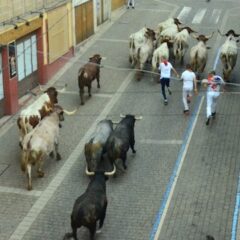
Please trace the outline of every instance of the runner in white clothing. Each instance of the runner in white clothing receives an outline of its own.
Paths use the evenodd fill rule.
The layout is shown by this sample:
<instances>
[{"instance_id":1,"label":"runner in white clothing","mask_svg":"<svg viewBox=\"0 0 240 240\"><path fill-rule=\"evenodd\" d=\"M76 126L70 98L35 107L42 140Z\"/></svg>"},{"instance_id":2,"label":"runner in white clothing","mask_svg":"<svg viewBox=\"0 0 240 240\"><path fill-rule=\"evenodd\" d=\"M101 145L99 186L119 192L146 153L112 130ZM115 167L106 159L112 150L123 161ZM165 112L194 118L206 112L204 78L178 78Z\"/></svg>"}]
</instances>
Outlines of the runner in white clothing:
<instances>
[{"instance_id":1,"label":"runner in white clothing","mask_svg":"<svg viewBox=\"0 0 240 240\"><path fill-rule=\"evenodd\" d=\"M135 5L135 0L128 0L127 7L128 10L131 5L133 10Z\"/></svg>"},{"instance_id":2,"label":"runner in white clothing","mask_svg":"<svg viewBox=\"0 0 240 240\"><path fill-rule=\"evenodd\" d=\"M193 87L194 85L194 90L197 95L197 82L195 73L192 71L190 63L186 65L186 70L182 73L181 78L183 81L183 90L182 94L184 109L184 114L189 114L189 105L187 105L191 102Z\"/></svg>"},{"instance_id":3,"label":"runner in white clothing","mask_svg":"<svg viewBox=\"0 0 240 240\"><path fill-rule=\"evenodd\" d=\"M159 64L160 80L161 85L162 93L164 100L164 104L167 105L168 103L168 102L165 91L165 86L167 86L169 94L171 95L170 84L171 71L173 70L176 76L179 77L178 73L177 72L173 67L171 63L169 62L168 61L166 57L162 57L162 62Z\"/></svg>"},{"instance_id":4,"label":"runner in white clothing","mask_svg":"<svg viewBox=\"0 0 240 240\"><path fill-rule=\"evenodd\" d=\"M219 97L220 93L220 89L221 85L225 85L225 83L221 76L216 75L215 71L213 71L209 73L208 78L207 98L207 109L206 107L207 116L206 125L209 125L210 119L216 115L216 108L217 98Z\"/></svg>"}]
</instances>

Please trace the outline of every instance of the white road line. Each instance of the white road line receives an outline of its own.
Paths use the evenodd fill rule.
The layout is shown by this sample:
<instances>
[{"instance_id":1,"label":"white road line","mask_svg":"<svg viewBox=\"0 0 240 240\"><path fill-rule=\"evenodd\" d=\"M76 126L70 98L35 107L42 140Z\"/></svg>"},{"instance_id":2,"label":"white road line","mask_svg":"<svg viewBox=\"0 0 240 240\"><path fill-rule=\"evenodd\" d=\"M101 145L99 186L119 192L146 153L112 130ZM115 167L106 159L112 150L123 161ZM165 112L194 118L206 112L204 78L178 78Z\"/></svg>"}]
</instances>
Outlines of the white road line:
<instances>
[{"instance_id":1,"label":"white road line","mask_svg":"<svg viewBox=\"0 0 240 240\"><path fill-rule=\"evenodd\" d=\"M144 11L157 12L165 12L169 13L171 11L167 10L157 9L152 9L140 8L136 8L137 11Z\"/></svg>"},{"instance_id":2,"label":"white road line","mask_svg":"<svg viewBox=\"0 0 240 240\"><path fill-rule=\"evenodd\" d=\"M187 18L187 14L188 15L192 8L191 7L187 7L185 6L181 11L178 16L177 18L181 21L183 21Z\"/></svg>"},{"instance_id":3,"label":"white road line","mask_svg":"<svg viewBox=\"0 0 240 240\"><path fill-rule=\"evenodd\" d=\"M181 145L183 141L181 140L161 140L147 139L143 139L139 141L140 143L149 144L164 145L168 145L172 144L173 145L177 144Z\"/></svg>"},{"instance_id":4,"label":"white road line","mask_svg":"<svg viewBox=\"0 0 240 240\"><path fill-rule=\"evenodd\" d=\"M204 9L200 9L194 17L192 23L195 24L200 24L207 10L205 7Z\"/></svg>"},{"instance_id":5,"label":"white road line","mask_svg":"<svg viewBox=\"0 0 240 240\"><path fill-rule=\"evenodd\" d=\"M10 187L6 187L0 186L0 193L9 193L18 194L31 196L38 197L42 194L42 191L39 191L35 190L29 191L17 188Z\"/></svg>"},{"instance_id":6,"label":"white road line","mask_svg":"<svg viewBox=\"0 0 240 240\"><path fill-rule=\"evenodd\" d=\"M112 98L108 103L92 125L81 140L77 146L56 175L35 203L30 210L17 227L9 239L10 240L21 240L30 228L32 224L37 218L40 213L44 208L55 192L56 190L61 184L68 173L71 169L73 165L77 162L81 153L86 142L94 132L96 125L99 121L107 117L108 114L112 109L121 96L125 89L126 89L133 78L135 73L130 72L123 82Z\"/></svg>"},{"instance_id":7,"label":"white road line","mask_svg":"<svg viewBox=\"0 0 240 240\"><path fill-rule=\"evenodd\" d=\"M221 12L223 12L219 9L214 9L212 13L212 15L210 19L210 21L215 23L216 24L217 24L220 18Z\"/></svg>"},{"instance_id":8,"label":"white road line","mask_svg":"<svg viewBox=\"0 0 240 240\"><path fill-rule=\"evenodd\" d=\"M126 40L117 39L113 39L99 38L101 39L97 39L97 41L113 42L118 42L127 43L130 41Z\"/></svg>"},{"instance_id":9,"label":"white road line","mask_svg":"<svg viewBox=\"0 0 240 240\"><path fill-rule=\"evenodd\" d=\"M165 220L166 215L170 205L173 195L177 182L179 176L188 150L192 137L193 133L195 129L196 125L202 105L204 100L204 96L203 96L200 101L199 107L191 129L187 140L185 146L183 153L180 160L180 163L177 170L176 174L174 178L173 185L172 183L171 189L162 214L161 220L158 226L156 233L154 237L154 240L158 240L159 238L162 227Z\"/></svg>"},{"instance_id":10,"label":"white road line","mask_svg":"<svg viewBox=\"0 0 240 240\"><path fill-rule=\"evenodd\" d=\"M113 96L113 94L109 94L99 93L92 93L92 95L94 95L96 97L108 98L112 98ZM63 94L76 95L79 95L79 92L77 91L64 91L65 92L59 94Z\"/></svg>"}]
</instances>

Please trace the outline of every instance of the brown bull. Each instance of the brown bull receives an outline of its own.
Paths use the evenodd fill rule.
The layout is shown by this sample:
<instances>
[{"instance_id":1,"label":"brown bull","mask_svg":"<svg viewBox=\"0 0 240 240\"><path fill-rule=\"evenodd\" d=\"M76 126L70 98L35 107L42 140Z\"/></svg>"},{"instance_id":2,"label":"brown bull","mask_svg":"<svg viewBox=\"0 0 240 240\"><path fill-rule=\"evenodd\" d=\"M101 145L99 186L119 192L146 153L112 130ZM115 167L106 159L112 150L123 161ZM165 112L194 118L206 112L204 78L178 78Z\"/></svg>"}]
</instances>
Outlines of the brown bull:
<instances>
[{"instance_id":1,"label":"brown bull","mask_svg":"<svg viewBox=\"0 0 240 240\"><path fill-rule=\"evenodd\" d=\"M18 118L17 123L19 130L20 137L19 144L21 147L22 145L23 137L28 133L34 128L37 126L41 119L42 119L50 114L53 110L54 106L58 101L57 97L58 93L56 89L54 87L50 87L33 103L30 105L25 109L20 112L20 116Z\"/></svg>"},{"instance_id":2,"label":"brown bull","mask_svg":"<svg viewBox=\"0 0 240 240\"><path fill-rule=\"evenodd\" d=\"M78 79L79 91L81 101L81 105L84 105L84 88L85 86L88 87L88 93L90 98L91 96L91 84L93 80L97 79L97 87L100 88L100 66L102 57L98 54L95 54L95 55L90 58L89 57L89 62L79 69L78 75Z\"/></svg>"}]
</instances>

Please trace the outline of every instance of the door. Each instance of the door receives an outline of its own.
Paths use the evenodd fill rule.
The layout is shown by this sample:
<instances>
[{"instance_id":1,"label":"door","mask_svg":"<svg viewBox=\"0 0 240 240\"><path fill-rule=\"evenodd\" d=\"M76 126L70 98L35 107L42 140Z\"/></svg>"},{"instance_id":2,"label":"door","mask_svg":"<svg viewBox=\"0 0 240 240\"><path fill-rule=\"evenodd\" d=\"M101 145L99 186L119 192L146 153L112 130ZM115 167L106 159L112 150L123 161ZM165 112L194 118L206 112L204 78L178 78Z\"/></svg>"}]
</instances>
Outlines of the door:
<instances>
[{"instance_id":1,"label":"door","mask_svg":"<svg viewBox=\"0 0 240 240\"><path fill-rule=\"evenodd\" d=\"M93 3L94 2L90 1L75 7L75 24L76 40L76 44L78 44L92 35L94 31L93 12Z\"/></svg>"},{"instance_id":2,"label":"door","mask_svg":"<svg viewBox=\"0 0 240 240\"><path fill-rule=\"evenodd\" d=\"M104 22L110 18L110 10L111 12L110 5L110 1L106 0L102 0L102 21Z\"/></svg>"}]
</instances>

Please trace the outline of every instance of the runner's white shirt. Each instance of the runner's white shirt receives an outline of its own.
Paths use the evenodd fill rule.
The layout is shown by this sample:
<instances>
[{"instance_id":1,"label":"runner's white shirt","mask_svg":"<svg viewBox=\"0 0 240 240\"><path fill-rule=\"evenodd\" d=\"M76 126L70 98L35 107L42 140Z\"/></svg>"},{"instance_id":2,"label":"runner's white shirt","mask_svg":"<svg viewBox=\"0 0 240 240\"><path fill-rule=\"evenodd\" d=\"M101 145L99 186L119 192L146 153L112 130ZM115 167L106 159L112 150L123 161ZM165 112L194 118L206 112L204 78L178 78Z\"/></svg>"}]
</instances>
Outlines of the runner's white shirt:
<instances>
[{"instance_id":1,"label":"runner's white shirt","mask_svg":"<svg viewBox=\"0 0 240 240\"><path fill-rule=\"evenodd\" d=\"M166 66L162 61L159 66L160 74L161 74L160 78L162 79L163 78L170 78L171 74L171 70L173 67L171 63L169 62L168 61Z\"/></svg>"},{"instance_id":2,"label":"runner's white shirt","mask_svg":"<svg viewBox=\"0 0 240 240\"><path fill-rule=\"evenodd\" d=\"M193 84L194 80L196 77L195 73L191 71L187 70L186 70L182 73L181 78L183 81L183 88L187 89L191 89L192 91L193 87Z\"/></svg>"}]
</instances>

